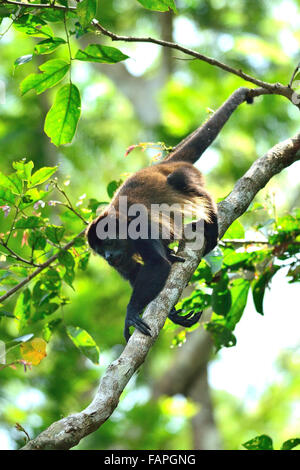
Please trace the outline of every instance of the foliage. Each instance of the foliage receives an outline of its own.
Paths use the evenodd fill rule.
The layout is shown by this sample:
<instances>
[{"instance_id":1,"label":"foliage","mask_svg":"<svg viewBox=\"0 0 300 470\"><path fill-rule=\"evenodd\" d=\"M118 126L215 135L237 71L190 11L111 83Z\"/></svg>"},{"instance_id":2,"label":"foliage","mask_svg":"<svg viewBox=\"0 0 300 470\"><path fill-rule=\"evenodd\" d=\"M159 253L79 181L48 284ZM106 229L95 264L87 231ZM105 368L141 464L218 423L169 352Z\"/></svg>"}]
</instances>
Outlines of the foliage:
<instances>
[{"instance_id":1,"label":"foliage","mask_svg":"<svg viewBox=\"0 0 300 470\"><path fill-rule=\"evenodd\" d=\"M247 239L241 222L234 222L224 236L224 242L219 243L223 249L217 248L202 260L192 279L195 289L190 297L183 300L180 305L186 312L196 309L200 310L211 306L213 313L211 320L204 326L211 334L217 349L234 346L237 342L233 332L245 309L250 287L257 312L263 315L263 302L265 291L269 286L274 275L281 269L290 266L287 274L290 284L299 281L300 258L300 213L298 209L293 215L289 214L272 221L252 227L252 230L256 230L257 240L264 238L261 242ZM252 205L248 212L257 211L256 206Z\"/></svg>"},{"instance_id":2,"label":"foliage","mask_svg":"<svg viewBox=\"0 0 300 470\"><path fill-rule=\"evenodd\" d=\"M125 60L129 57L117 48L99 44L90 44L83 50L79 49L72 55L70 43L70 34L75 34L69 30L71 26L75 27L77 36L81 36L92 28L92 21L97 12L97 0L84 0L75 7L69 7L67 2L63 2L59 9L54 8L49 13L49 10L26 8L26 4L19 9L19 6L5 5L1 12L1 18L9 17L17 30L29 36L44 38L34 47L33 53L18 57L15 61L15 66L20 66L29 62L35 56L46 54L51 54L56 51L58 47L65 46L64 60L58 59L51 59L43 63L39 68L42 73L34 73L27 76L20 84L21 93L24 94L30 90L35 90L39 94L56 85L69 73L68 82L59 89L54 102L45 119L45 132L56 146L70 143L74 136L80 116L81 102L80 92L77 86L72 83L71 72L73 60L113 64ZM176 10L174 0L138 0L145 8L158 11ZM55 36L51 23L61 23L64 27L65 37Z\"/></svg>"},{"instance_id":3,"label":"foliage","mask_svg":"<svg viewBox=\"0 0 300 470\"><path fill-rule=\"evenodd\" d=\"M274 450L273 448L273 444L272 440L269 436L265 435L260 435L262 436L257 436L249 441L243 444L244 447L248 450ZM299 445L300 443L300 439L298 438L294 438L288 440L283 443L280 450L290 450Z\"/></svg>"},{"instance_id":4,"label":"foliage","mask_svg":"<svg viewBox=\"0 0 300 470\"><path fill-rule=\"evenodd\" d=\"M8 175L0 174L0 202L3 216L11 219L8 232L1 234L0 243L1 258L3 265L1 269L1 301L6 300L13 293L32 280L31 285L19 293L13 311L4 310L2 303L0 314L3 318L9 316L14 318L20 333L30 331L27 342L22 342L18 351L15 347L7 349L9 364L19 359L17 355L36 366L45 355L45 339L49 342L51 335L61 320L53 314L69 302L62 289L64 283L73 288L76 271L86 269L89 255L82 229L78 235L78 226L84 227L88 219L95 217L95 209L80 207L74 208L64 189L60 188L56 179L51 179L58 167L43 167L33 173L33 162L22 160L13 164L14 171ZM98 363L99 351L92 337L83 328L65 325L68 336L79 349L93 362ZM70 212L77 221L73 219L73 224L68 224L68 230L63 226L70 216ZM60 218L62 225L51 224L50 216ZM63 200L53 200L49 197L55 193L62 196ZM32 338L32 331L38 331L44 338ZM48 207L53 207L53 213L48 217Z\"/></svg>"}]
</instances>

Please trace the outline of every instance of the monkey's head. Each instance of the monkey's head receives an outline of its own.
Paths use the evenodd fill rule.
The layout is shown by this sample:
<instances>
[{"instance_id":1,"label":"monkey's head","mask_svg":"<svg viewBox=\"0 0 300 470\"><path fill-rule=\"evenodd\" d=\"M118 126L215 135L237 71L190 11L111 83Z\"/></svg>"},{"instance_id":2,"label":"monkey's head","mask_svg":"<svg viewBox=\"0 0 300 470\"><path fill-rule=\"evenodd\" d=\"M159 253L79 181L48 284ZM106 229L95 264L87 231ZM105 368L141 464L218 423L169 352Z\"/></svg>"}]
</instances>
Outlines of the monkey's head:
<instances>
[{"instance_id":1,"label":"monkey's head","mask_svg":"<svg viewBox=\"0 0 300 470\"><path fill-rule=\"evenodd\" d=\"M110 220L104 222L105 217L107 220L107 215L101 215L88 226L86 233L87 239L90 246L95 252L101 256L112 266L116 268L123 265L127 260L133 256L134 252L132 241L126 238L124 239L119 238L118 226L117 228L114 224L114 230L112 230L112 226L109 228Z\"/></svg>"}]
</instances>

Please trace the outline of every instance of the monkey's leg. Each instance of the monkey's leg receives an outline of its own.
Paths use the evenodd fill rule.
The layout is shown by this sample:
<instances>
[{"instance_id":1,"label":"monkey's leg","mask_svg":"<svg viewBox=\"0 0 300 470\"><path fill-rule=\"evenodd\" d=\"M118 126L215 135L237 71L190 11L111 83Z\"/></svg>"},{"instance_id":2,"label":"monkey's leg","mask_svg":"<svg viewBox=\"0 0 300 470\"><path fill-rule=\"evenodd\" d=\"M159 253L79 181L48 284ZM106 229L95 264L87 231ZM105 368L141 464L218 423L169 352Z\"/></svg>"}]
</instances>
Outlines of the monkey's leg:
<instances>
[{"instance_id":1,"label":"monkey's leg","mask_svg":"<svg viewBox=\"0 0 300 470\"><path fill-rule=\"evenodd\" d=\"M127 312L125 322L124 335L127 342L130 336L129 330L130 326L133 326L146 335L151 336L150 329L146 322L139 317L145 308L159 293L163 289L171 268L171 264L165 257L165 253L161 241L157 240L136 240L136 247L143 259L144 265L140 267L133 285L133 290L131 298L127 308Z\"/></svg>"},{"instance_id":2,"label":"monkey's leg","mask_svg":"<svg viewBox=\"0 0 300 470\"><path fill-rule=\"evenodd\" d=\"M217 245L218 241L218 219L216 214L211 215L211 222L204 222L204 234L206 242L206 243L205 251L203 255L204 256L210 252Z\"/></svg>"}]
</instances>

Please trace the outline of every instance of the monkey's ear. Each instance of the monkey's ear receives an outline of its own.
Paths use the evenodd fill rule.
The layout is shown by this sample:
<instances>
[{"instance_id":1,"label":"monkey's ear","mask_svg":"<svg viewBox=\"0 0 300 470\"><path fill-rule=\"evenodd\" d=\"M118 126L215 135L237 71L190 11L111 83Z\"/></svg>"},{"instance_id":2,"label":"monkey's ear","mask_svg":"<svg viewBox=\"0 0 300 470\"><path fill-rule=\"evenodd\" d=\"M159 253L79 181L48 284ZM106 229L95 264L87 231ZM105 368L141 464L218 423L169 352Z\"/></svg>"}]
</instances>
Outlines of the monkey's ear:
<instances>
[{"instance_id":1,"label":"monkey's ear","mask_svg":"<svg viewBox=\"0 0 300 470\"><path fill-rule=\"evenodd\" d=\"M88 227L86 231L86 236L89 244L92 249L96 251L96 246L99 245L100 241L97 236L96 232L96 228L98 220L97 218L97 220L92 222Z\"/></svg>"}]
</instances>

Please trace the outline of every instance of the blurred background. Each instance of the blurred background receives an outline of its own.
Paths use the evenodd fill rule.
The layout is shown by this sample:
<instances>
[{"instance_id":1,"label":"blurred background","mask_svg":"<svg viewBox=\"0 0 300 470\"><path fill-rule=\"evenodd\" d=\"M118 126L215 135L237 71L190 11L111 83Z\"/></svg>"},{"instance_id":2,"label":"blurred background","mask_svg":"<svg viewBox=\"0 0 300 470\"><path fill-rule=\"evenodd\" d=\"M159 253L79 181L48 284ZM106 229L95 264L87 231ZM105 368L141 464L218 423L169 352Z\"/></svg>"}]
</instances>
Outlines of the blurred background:
<instances>
[{"instance_id":1,"label":"blurred background","mask_svg":"<svg viewBox=\"0 0 300 470\"><path fill-rule=\"evenodd\" d=\"M57 149L43 132L43 121L57 91L53 89L39 96L31 91L22 98L18 87L24 77L38 68L47 57L37 57L27 64L14 68L13 63L19 56L32 53L36 40L17 32L12 26L0 40L0 79L5 85L5 103L0 104L0 130L1 172L10 172L12 161L26 157L35 162L35 168L58 164L61 181L70 181L67 192L75 204L81 197L108 200L106 189L108 183L149 164L158 151L136 149L125 157L127 147L142 142L164 142L172 147L202 123L238 87L248 85L240 79L211 66L183 56L178 52L149 44L116 44L130 59L116 65L74 63L72 78L82 93L82 114L76 136L72 144ZM199 330L188 335L188 341L180 349L171 347L174 330L164 329L143 366L126 388L119 406L110 419L96 432L84 439L76 448L93 449L242 449L241 444L259 434L270 434L276 446L299 433L300 412L299 287L290 284L281 270L274 278L264 300L265 317L258 315L249 296L246 311L236 329L237 346L212 353L208 338L204 338L196 351L193 389L188 392L172 386L176 369ZM13 427L18 421L32 437L59 418L81 410L90 402L105 367L118 356L124 346L122 334L125 309L130 292L129 286L101 260L93 256L87 270L77 277L74 290L65 287L72 302L64 307L63 315L66 320L85 329L93 336L100 348L100 367L96 366L83 357L67 337L56 332L43 362L31 371L6 369L0 373L0 449L17 449L23 442L23 435ZM178 0L179 14L149 12L132 0L101 0L101 23L112 31L126 35L160 37L197 50L266 81L288 83L299 58L300 26L300 6L297 0L264 0L254 3L250 0ZM226 196L255 159L275 144L299 131L298 109L279 96L263 96L252 105L243 104L231 118L216 141L196 165L205 175L208 188L216 199ZM300 203L299 161L273 179L255 199L264 205L270 218L275 205L278 214L284 214ZM17 336L14 320L0 321L0 335ZM91 38L72 36L71 45L83 48ZM0 27L2 33L9 27L9 21L4 19ZM100 37L93 39L110 45L110 40ZM55 57L64 56L59 48Z\"/></svg>"}]
</instances>

